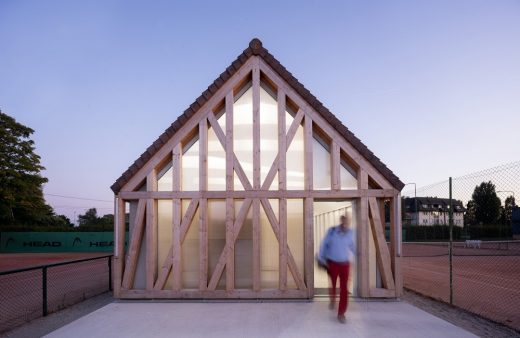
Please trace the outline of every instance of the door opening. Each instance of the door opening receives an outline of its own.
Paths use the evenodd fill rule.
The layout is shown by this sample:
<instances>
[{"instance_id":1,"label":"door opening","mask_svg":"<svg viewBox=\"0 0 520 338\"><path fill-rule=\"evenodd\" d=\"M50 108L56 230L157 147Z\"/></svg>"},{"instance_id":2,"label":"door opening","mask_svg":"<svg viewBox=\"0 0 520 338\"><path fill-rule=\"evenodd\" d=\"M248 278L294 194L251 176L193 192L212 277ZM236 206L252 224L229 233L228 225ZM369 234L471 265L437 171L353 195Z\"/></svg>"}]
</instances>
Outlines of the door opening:
<instances>
[{"instance_id":1,"label":"door opening","mask_svg":"<svg viewBox=\"0 0 520 338\"><path fill-rule=\"evenodd\" d=\"M348 214L352 222L351 227L356 234L357 224L355 201L351 200L328 200L315 200L314 205L314 247L317 254L320 248L321 243L329 228L338 225L340 221L340 216ZM314 261L314 281L315 295L318 296L328 294L328 289L330 286L330 281L325 270L319 268ZM357 256L352 254L350 264L349 283L348 287L350 296L357 296Z\"/></svg>"}]
</instances>

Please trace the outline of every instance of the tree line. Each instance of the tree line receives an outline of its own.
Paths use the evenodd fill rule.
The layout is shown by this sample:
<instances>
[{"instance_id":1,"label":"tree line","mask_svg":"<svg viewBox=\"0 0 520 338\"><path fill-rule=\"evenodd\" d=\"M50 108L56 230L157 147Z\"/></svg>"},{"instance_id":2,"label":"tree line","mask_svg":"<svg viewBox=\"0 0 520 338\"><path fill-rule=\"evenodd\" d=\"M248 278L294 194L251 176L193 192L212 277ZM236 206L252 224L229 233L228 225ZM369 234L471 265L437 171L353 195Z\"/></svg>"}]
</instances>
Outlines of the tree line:
<instances>
[{"instance_id":1,"label":"tree line","mask_svg":"<svg viewBox=\"0 0 520 338\"><path fill-rule=\"evenodd\" d=\"M514 196L508 196L502 205L496 191L496 186L490 181L484 182L475 187L471 200L468 201L466 207L466 211L464 215L464 223L466 226L485 225L511 225L512 213L516 205Z\"/></svg>"},{"instance_id":2,"label":"tree line","mask_svg":"<svg viewBox=\"0 0 520 338\"><path fill-rule=\"evenodd\" d=\"M41 163L41 157L36 154L34 141L30 138L34 130L18 122L12 117L0 111L0 231L33 230L66 230L75 226L67 216L55 213L51 206L46 203L43 194L43 185L49 180L41 174L44 169ZM113 215L98 216L96 208L91 208L78 217L79 228L74 228L81 231L92 230L111 230L113 226Z\"/></svg>"}]
</instances>

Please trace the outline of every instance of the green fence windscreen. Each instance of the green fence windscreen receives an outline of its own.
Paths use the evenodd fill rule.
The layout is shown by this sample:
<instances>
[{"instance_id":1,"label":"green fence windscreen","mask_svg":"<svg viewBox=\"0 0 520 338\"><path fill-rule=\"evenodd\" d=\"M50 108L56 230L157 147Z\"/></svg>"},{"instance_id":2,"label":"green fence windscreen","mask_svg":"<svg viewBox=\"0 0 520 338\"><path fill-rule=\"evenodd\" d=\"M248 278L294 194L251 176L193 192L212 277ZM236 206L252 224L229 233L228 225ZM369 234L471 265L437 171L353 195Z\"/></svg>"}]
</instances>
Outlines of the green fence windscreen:
<instances>
[{"instance_id":1,"label":"green fence windscreen","mask_svg":"<svg viewBox=\"0 0 520 338\"><path fill-rule=\"evenodd\" d=\"M0 253L43 252L112 252L114 248L113 232L4 232L0 234ZM128 242L128 232L126 235L126 242Z\"/></svg>"}]
</instances>

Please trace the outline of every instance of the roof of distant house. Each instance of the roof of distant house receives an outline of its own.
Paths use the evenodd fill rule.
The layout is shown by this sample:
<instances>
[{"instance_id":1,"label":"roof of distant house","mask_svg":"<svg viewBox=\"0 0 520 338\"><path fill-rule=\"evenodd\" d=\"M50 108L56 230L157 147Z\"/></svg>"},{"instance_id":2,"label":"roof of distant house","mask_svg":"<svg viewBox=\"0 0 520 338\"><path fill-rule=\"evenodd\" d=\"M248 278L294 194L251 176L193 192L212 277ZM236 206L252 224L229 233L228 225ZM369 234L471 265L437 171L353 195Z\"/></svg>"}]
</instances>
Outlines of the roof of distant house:
<instances>
[{"instance_id":1,"label":"roof of distant house","mask_svg":"<svg viewBox=\"0 0 520 338\"><path fill-rule=\"evenodd\" d=\"M418 197L416 198L412 197L404 198L404 206L405 210L411 212L415 212L415 208L416 204L419 211L440 211L447 212L449 209L450 200L448 198L428 197ZM452 203L454 208L454 212L462 212L466 211L463 205L462 201L453 199Z\"/></svg>"}]
</instances>

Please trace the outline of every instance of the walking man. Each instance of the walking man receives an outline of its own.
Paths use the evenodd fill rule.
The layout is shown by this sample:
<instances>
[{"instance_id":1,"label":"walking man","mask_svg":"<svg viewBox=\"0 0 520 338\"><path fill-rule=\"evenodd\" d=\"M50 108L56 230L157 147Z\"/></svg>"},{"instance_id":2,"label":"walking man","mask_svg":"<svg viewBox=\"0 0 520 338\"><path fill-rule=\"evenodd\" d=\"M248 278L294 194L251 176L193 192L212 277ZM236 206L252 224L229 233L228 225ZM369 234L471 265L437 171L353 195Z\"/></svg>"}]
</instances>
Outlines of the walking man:
<instances>
[{"instance_id":1,"label":"walking man","mask_svg":"<svg viewBox=\"0 0 520 338\"><path fill-rule=\"evenodd\" d=\"M345 315L348 303L348 291L347 286L348 282L350 262L352 259L356 249L355 244L355 236L351 226L351 221L349 217L345 215L340 217L340 224L329 229L320 247L319 257L320 263L326 266L328 274L331 280L330 297L330 308L334 309L335 305L336 287L336 283L339 276L340 298L338 309L338 320L342 323L346 323L346 319Z\"/></svg>"}]
</instances>

